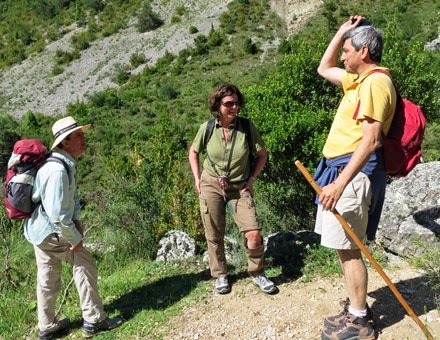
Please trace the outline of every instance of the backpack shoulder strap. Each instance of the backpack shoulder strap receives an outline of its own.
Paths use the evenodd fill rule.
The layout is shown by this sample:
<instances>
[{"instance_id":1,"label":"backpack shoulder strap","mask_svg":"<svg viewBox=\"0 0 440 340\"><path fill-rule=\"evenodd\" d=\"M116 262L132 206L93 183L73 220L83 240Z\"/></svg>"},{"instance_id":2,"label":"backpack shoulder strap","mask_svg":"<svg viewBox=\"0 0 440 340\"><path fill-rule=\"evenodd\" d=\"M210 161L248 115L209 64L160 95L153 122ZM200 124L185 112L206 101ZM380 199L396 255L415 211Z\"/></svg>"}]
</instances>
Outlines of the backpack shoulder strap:
<instances>
[{"instance_id":1,"label":"backpack shoulder strap","mask_svg":"<svg viewBox=\"0 0 440 340\"><path fill-rule=\"evenodd\" d=\"M243 128L246 138L247 141L249 146L249 149L252 153L253 149L251 134L250 121L248 118L244 117L238 117L240 123Z\"/></svg>"},{"instance_id":2,"label":"backpack shoulder strap","mask_svg":"<svg viewBox=\"0 0 440 340\"><path fill-rule=\"evenodd\" d=\"M215 119L213 118L208 121L204 136L203 143L203 147L206 149L208 143L213 133L215 126Z\"/></svg>"},{"instance_id":3,"label":"backpack shoulder strap","mask_svg":"<svg viewBox=\"0 0 440 340\"><path fill-rule=\"evenodd\" d=\"M64 166L68 175L68 176L70 182L70 168L66 162L62 159L58 157L54 156L51 153L46 160L46 162L55 162L60 164Z\"/></svg>"}]
</instances>

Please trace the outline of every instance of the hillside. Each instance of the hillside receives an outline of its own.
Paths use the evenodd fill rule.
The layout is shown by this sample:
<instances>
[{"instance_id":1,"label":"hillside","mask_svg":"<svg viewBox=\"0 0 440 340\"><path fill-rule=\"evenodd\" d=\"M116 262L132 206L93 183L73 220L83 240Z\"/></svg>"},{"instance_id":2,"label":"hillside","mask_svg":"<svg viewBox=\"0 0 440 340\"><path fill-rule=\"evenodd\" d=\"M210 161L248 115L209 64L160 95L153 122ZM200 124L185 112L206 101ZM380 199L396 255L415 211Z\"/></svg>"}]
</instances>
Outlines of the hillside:
<instances>
[{"instance_id":1,"label":"hillside","mask_svg":"<svg viewBox=\"0 0 440 340\"><path fill-rule=\"evenodd\" d=\"M130 70L130 74L139 74L145 66L152 65L167 52L177 55L180 51L194 44L195 34L191 34L189 29L192 25L198 29L198 34L207 35L212 28L218 28L220 15L227 10L227 5L231 0L222 0L214 2L205 0L193 1L178 0L166 2L154 1L152 8L166 24L156 29L142 34L137 31L135 17L130 21L127 27L112 35L92 42L88 48L82 51L80 57L66 66L61 74L53 75L52 71L55 65L55 57L58 50L70 51L72 35L84 32L84 28L73 24L62 29L66 32L62 38L49 44L42 52L31 56L19 64L2 71L0 81L0 113L7 113L19 118L29 110L47 115L64 114L67 104L86 100L88 95L119 86L115 80L118 72L124 65L129 65L131 55L140 53L144 55L146 62ZM319 0L299 1L271 0L270 5L286 24L287 31L291 34L301 27L323 2ZM171 21L177 7L183 5L188 9L178 24ZM265 49L273 47L266 43ZM274 45L280 42L276 39Z\"/></svg>"},{"instance_id":2,"label":"hillside","mask_svg":"<svg viewBox=\"0 0 440 340\"><path fill-rule=\"evenodd\" d=\"M84 30L74 24L64 29L67 33L59 40L48 45L42 53L33 55L19 64L3 71L0 80L1 105L0 112L8 113L21 118L28 110L49 115L64 113L68 103L85 100L88 94L96 93L108 88L120 86L114 81L118 68L122 65L129 64L130 56L135 53L144 53L147 63L130 71L134 74L138 74L146 65L154 65L157 60L167 52L176 54L181 50L192 44L195 36L189 32L189 26L196 26L200 34L206 34L214 27L219 27L218 16L227 9L228 0L222 0L214 2L205 0L199 1L169 1L165 6L159 2L153 8L166 24L151 32L139 33L135 27L135 17L127 27L112 35L92 42L89 48L83 50L80 57L65 67L64 72L58 75L53 75L52 70L55 63L55 55L57 50L69 51L71 47L70 41L72 36ZM176 7L183 4L192 10L186 12L185 19L177 24L169 23Z\"/></svg>"}]
</instances>

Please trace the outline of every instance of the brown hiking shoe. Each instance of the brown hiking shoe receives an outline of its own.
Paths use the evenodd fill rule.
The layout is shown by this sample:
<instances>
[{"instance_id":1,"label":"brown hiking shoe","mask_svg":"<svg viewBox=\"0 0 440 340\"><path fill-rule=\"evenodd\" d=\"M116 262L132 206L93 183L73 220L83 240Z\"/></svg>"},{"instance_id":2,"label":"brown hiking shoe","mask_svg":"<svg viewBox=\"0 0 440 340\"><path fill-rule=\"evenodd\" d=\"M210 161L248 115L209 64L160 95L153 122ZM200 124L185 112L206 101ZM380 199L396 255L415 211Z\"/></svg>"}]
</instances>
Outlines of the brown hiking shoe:
<instances>
[{"instance_id":1,"label":"brown hiking shoe","mask_svg":"<svg viewBox=\"0 0 440 340\"><path fill-rule=\"evenodd\" d=\"M335 328L342 325L344 322L346 318L346 316L348 312L348 308L350 304L350 298L349 300L348 296L346 300L342 300L341 299L340 304L343 309L339 314L332 316L327 317L324 321L324 326L329 329L331 328ZM367 317L368 323L372 326L374 326L374 322L373 313L368 304L366 306L367 310L367 314L366 319Z\"/></svg>"},{"instance_id":2,"label":"brown hiking shoe","mask_svg":"<svg viewBox=\"0 0 440 340\"><path fill-rule=\"evenodd\" d=\"M341 325L340 325L335 328L326 328L321 334L321 339L324 340L375 340L376 336L375 331L373 327L368 321L368 317L360 318L355 316L348 312L347 312L344 320Z\"/></svg>"}]
</instances>

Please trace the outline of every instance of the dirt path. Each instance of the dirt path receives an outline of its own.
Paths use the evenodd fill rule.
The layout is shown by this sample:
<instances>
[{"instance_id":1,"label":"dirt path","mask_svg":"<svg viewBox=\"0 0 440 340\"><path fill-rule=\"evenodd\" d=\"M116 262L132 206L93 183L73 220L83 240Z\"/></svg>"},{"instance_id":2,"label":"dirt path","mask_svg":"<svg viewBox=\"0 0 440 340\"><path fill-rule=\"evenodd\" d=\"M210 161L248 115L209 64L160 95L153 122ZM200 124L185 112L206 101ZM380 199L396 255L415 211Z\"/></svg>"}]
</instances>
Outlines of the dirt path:
<instances>
[{"instance_id":1,"label":"dirt path","mask_svg":"<svg viewBox=\"0 0 440 340\"><path fill-rule=\"evenodd\" d=\"M232 292L227 295L219 295L214 292L202 302L186 308L181 315L170 321L163 331L164 339L306 339L319 339L323 325L323 320L326 316L334 314L340 310L338 300L347 297L341 276L319 279L306 283L298 281L287 282L279 282L279 293L271 296L260 293L249 279L241 279L233 284ZM425 339L422 333L412 318L407 315L403 308L374 269L369 269L370 280L368 302L374 312L380 339ZM387 274L422 321L427 324L435 338L440 338L440 313L435 308L433 293L426 287L426 279L423 274L405 263L401 263L396 269L386 270Z\"/></svg>"}]
</instances>

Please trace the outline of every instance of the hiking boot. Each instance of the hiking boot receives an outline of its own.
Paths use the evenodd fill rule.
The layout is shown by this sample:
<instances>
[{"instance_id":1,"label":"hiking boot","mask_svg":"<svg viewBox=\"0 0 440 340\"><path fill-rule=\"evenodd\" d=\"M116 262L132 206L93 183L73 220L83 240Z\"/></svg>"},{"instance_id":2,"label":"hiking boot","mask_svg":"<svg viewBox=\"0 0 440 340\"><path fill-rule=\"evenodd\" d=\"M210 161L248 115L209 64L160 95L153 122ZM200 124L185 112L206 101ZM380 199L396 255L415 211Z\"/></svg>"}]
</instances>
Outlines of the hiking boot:
<instances>
[{"instance_id":1,"label":"hiking boot","mask_svg":"<svg viewBox=\"0 0 440 340\"><path fill-rule=\"evenodd\" d=\"M252 279L253 283L261 289L264 293L269 294L274 293L277 289L274 283L270 280L263 274L258 274L260 275L253 276Z\"/></svg>"},{"instance_id":2,"label":"hiking boot","mask_svg":"<svg viewBox=\"0 0 440 340\"><path fill-rule=\"evenodd\" d=\"M373 327L368 321L368 317L360 318L355 316L348 312L345 316L345 320L340 325L335 328L326 328L321 334L321 339L324 340L375 340L376 336L375 331Z\"/></svg>"},{"instance_id":3,"label":"hiking boot","mask_svg":"<svg viewBox=\"0 0 440 340\"><path fill-rule=\"evenodd\" d=\"M82 332L85 337L92 337L97 334L103 331L108 331L120 326L123 322L122 318L119 317L111 318L108 317L103 320L99 322L95 323L91 323L86 321L83 322Z\"/></svg>"},{"instance_id":4,"label":"hiking boot","mask_svg":"<svg viewBox=\"0 0 440 340\"><path fill-rule=\"evenodd\" d=\"M225 294L229 293L231 289L229 284L227 276L221 276L217 278L215 282L215 289L217 293L221 294Z\"/></svg>"},{"instance_id":5,"label":"hiking boot","mask_svg":"<svg viewBox=\"0 0 440 340\"><path fill-rule=\"evenodd\" d=\"M350 300L348 297L346 300L342 300L341 299L340 304L343 309L340 313L334 316L330 316L328 317L324 320L324 324L325 328L335 328L343 324L345 320L346 316L348 312L348 308L350 304ZM366 304L367 314L367 319L370 325L374 326L374 324L373 313L368 304Z\"/></svg>"},{"instance_id":6,"label":"hiking boot","mask_svg":"<svg viewBox=\"0 0 440 340\"><path fill-rule=\"evenodd\" d=\"M64 318L66 319L59 320L55 323L53 327L52 326L49 330L43 331L39 330L38 333L38 339L43 340L49 339L53 339L55 337L60 335L68 329L70 325L70 321L68 318Z\"/></svg>"}]
</instances>

